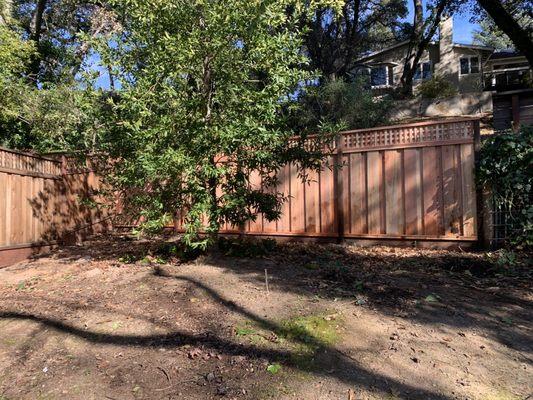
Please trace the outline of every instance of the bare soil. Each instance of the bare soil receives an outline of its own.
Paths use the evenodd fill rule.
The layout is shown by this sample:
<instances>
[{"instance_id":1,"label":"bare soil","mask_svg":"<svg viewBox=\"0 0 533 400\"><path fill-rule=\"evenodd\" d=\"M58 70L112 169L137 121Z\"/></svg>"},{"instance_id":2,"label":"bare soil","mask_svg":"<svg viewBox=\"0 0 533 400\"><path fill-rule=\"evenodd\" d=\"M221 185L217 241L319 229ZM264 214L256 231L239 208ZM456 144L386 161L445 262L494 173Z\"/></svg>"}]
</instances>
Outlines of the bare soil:
<instances>
[{"instance_id":1,"label":"bare soil","mask_svg":"<svg viewBox=\"0 0 533 400\"><path fill-rule=\"evenodd\" d=\"M145 255L154 244L108 237L92 241L81 247L72 247L0 270L0 400L27 399L336 399L454 399L513 400L533 398L533 373L531 265L512 266L497 264L495 254L389 248L363 249L349 246L287 244L259 257L233 257L216 253L186 262L148 257L134 263L129 254ZM266 292L265 269L269 278Z\"/></svg>"}]
</instances>

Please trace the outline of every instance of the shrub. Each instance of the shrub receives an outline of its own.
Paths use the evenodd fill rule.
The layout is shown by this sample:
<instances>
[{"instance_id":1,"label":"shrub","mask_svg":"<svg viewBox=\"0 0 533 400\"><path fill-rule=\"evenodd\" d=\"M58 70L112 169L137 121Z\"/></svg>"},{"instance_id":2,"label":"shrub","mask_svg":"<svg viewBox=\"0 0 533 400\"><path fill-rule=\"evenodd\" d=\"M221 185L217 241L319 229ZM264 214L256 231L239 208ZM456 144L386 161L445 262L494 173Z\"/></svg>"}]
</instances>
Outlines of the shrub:
<instances>
[{"instance_id":1,"label":"shrub","mask_svg":"<svg viewBox=\"0 0 533 400\"><path fill-rule=\"evenodd\" d=\"M424 81L418 85L417 90L419 96L423 98L432 99L436 99L450 97L456 95L457 91L450 82L441 76L435 75L431 79Z\"/></svg>"},{"instance_id":2,"label":"shrub","mask_svg":"<svg viewBox=\"0 0 533 400\"><path fill-rule=\"evenodd\" d=\"M515 245L529 247L533 244L533 194L532 190L533 182L533 126L523 126L518 134L508 133L496 135L488 139L483 145L478 173L479 183L491 189L495 205L498 209L510 211L510 220L512 236L510 241Z\"/></svg>"},{"instance_id":3,"label":"shrub","mask_svg":"<svg viewBox=\"0 0 533 400\"><path fill-rule=\"evenodd\" d=\"M351 82L340 79L323 82L319 85L307 88L305 92L301 95L299 100L302 106L295 117L295 124L298 129L306 131L323 130L328 126L333 126L332 130L368 128L386 124L388 120L387 116L392 103L389 96L374 97L362 78Z\"/></svg>"}]
</instances>

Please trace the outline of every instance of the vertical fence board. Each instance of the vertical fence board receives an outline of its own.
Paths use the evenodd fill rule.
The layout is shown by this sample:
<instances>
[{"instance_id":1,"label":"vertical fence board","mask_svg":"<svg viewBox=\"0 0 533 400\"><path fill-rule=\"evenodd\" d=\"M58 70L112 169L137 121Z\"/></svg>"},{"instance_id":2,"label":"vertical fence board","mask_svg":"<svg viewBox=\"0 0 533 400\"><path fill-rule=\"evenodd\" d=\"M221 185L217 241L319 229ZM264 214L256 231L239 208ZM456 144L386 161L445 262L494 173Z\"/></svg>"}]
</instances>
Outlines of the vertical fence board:
<instances>
[{"instance_id":1,"label":"vertical fence board","mask_svg":"<svg viewBox=\"0 0 533 400\"><path fill-rule=\"evenodd\" d=\"M320 186L321 208L320 210L321 214L321 232L332 234L336 233L336 229L334 211L335 194L333 190L335 177L333 171L334 165L332 156L327 158L327 159L325 168L320 172Z\"/></svg>"},{"instance_id":2,"label":"vertical fence board","mask_svg":"<svg viewBox=\"0 0 533 400\"><path fill-rule=\"evenodd\" d=\"M457 158L456 146L442 146L442 153L443 179L444 220L445 236L456 236L460 235L460 203L461 199L458 175L458 170L459 164Z\"/></svg>"},{"instance_id":3,"label":"vertical fence board","mask_svg":"<svg viewBox=\"0 0 533 400\"><path fill-rule=\"evenodd\" d=\"M462 184L463 192L462 190L463 200L463 233L465 237L474 237L476 234L476 221L475 221L477 212L476 207L474 173L473 175L474 167L474 162L473 145L469 144L461 145Z\"/></svg>"},{"instance_id":4,"label":"vertical fence board","mask_svg":"<svg viewBox=\"0 0 533 400\"><path fill-rule=\"evenodd\" d=\"M367 168L366 168L368 176L367 200L368 220L368 234L381 234L381 191L382 169L382 158L380 152L369 152L367 155Z\"/></svg>"},{"instance_id":5,"label":"vertical fence board","mask_svg":"<svg viewBox=\"0 0 533 400\"><path fill-rule=\"evenodd\" d=\"M262 225L262 216L261 214L257 214L256 219L251 221L250 220L250 225L249 230L252 232L261 232L263 228ZM250 183L252 190L260 190L261 188L261 178L258 172L253 171L251 174L250 179Z\"/></svg>"},{"instance_id":6,"label":"vertical fence board","mask_svg":"<svg viewBox=\"0 0 533 400\"><path fill-rule=\"evenodd\" d=\"M342 186L340 195L342 200L342 216L343 220L342 226L343 234L350 233L351 231L351 197L350 180L351 170L350 159L350 155L343 155L341 159L342 159L342 170L340 171L341 175Z\"/></svg>"},{"instance_id":7,"label":"vertical fence board","mask_svg":"<svg viewBox=\"0 0 533 400\"><path fill-rule=\"evenodd\" d=\"M305 201L306 219L305 228L308 233L320 233L320 207L319 176L317 171L308 171L307 182L305 188Z\"/></svg>"},{"instance_id":8,"label":"vertical fence board","mask_svg":"<svg viewBox=\"0 0 533 400\"><path fill-rule=\"evenodd\" d=\"M439 181L440 179L440 169L437 152L439 150L435 147L428 147L423 149L423 191L424 213L424 235L436 236L440 234L440 221L439 223L441 206Z\"/></svg>"},{"instance_id":9,"label":"vertical fence board","mask_svg":"<svg viewBox=\"0 0 533 400\"><path fill-rule=\"evenodd\" d=\"M366 178L367 174L366 169L366 157L364 153L354 153L350 155L350 185L349 185L351 204L350 213L351 218L350 225L350 233L355 234L364 234L368 232L367 221L367 207Z\"/></svg>"},{"instance_id":10,"label":"vertical fence board","mask_svg":"<svg viewBox=\"0 0 533 400\"><path fill-rule=\"evenodd\" d=\"M288 164L281 169L280 173L279 182L279 186L278 191L285 197L285 201L283 203L281 207L281 216L277 223L278 228L276 229L280 232L290 232L290 205L291 201L290 194L290 168Z\"/></svg>"},{"instance_id":11,"label":"vertical fence board","mask_svg":"<svg viewBox=\"0 0 533 400\"><path fill-rule=\"evenodd\" d=\"M290 188L292 196L291 201L291 232L300 233L305 232L305 212L304 183L299 175L297 166L291 163L290 172Z\"/></svg>"},{"instance_id":12,"label":"vertical fence board","mask_svg":"<svg viewBox=\"0 0 533 400\"><path fill-rule=\"evenodd\" d=\"M6 236L6 229L7 227L5 223L2 222L6 220L6 191L8 190L7 185L7 181L6 176L8 175L0 172L0 189L1 187L0 194L0 246L7 245ZM0 157L3 155L0 153Z\"/></svg>"},{"instance_id":13,"label":"vertical fence board","mask_svg":"<svg viewBox=\"0 0 533 400\"><path fill-rule=\"evenodd\" d=\"M386 219L386 234L397 235L403 234L403 222L402 191L401 151L393 150L385 152L385 201L386 207L385 211Z\"/></svg>"},{"instance_id":14,"label":"vertical fence board","mask_svg":"<svg viewBox=\"0 0 533 400\"><path fill-rule=\"evenodd\" d=\"M406 149L404 152L404 162L405 168L404 172L405 190L405 218L406 222L405 233L408 235L423 235L422 216L422 192L421 171L420 167L421 163L419 149Z\"/></svg>"}]
</instances>

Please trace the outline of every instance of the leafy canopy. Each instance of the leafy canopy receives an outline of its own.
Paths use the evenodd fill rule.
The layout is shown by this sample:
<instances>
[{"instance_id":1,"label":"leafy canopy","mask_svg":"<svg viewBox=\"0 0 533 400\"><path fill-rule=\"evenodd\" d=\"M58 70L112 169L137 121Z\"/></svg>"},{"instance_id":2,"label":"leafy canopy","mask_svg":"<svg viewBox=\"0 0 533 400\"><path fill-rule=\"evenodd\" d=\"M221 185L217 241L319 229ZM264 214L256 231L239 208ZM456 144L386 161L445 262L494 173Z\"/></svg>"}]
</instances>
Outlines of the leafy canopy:
<instances>
[{"instance_id":1,"label":"leafy canopy","mask_svg":"<svg viewBox=\"0 0 533 400\"><path fill-rule=\"evenodd\" d=\"M194 0L115 0L113 4L124 25L123 33L102 41L98 47L103 59L112 66L114 75L120 80L121 90L118 98L112 100L108 128L99 140L103 151L117 161L109 175L113 188L123 189L125 210L142 213L145 228L159 229L175 217L176 210L182 210L187 232L185 238L190 245L206 246L210 241L197 238L200 230L214 235L225 221L237 226L261 213L271 220L278 217L282 195L274 190L275 172L288 161L298 162L300 167L319 168L321 153L303 146L304 137L292 142L288 139L295 134L287 125L285 116L296 103L295 99L302 85L317 77L303 68L308 61L302 52L302 31L299 27L302 19L311 14L319 2L242 0L216 1ZM265 191L251 182L252 174L269 189Z\"/></svg>"}]
</instances>

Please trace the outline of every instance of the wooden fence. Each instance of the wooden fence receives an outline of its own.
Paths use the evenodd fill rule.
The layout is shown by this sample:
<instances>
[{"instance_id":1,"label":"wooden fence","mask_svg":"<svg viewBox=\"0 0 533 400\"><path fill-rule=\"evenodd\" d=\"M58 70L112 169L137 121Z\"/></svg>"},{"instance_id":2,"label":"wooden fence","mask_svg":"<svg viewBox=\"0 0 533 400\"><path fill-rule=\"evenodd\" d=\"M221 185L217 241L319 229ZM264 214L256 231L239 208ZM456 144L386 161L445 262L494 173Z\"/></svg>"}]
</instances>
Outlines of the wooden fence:
<instances>
[{"instance_id":1,"label":"wooden fence","mask_svg":"<svg viewBox=\"0 0 533 400\"><path fill-rule=\"evenodd\" d=\"M225 226L222 233L240 233L266 236L344 238L380 240L441 241L472 242L477 240L476 195L474 181L474 153L475 137L479 132L479 123L476 119L462 118L343 132L337 140L334 151L325 158L322 172L309 172L308 182L302 182L294 165L288 165L279 172L279 189L287 198L282 207L282 217L277 221L268 221L260 215L241 229ZM109 228L109 217L104 210L90 206L99 185L99 177L89 168L79 168L64 158L58 159L33 155L0 148L0 267L54 245L60 240L95 233ZM253 184L260 188L261 182L257 179L252 179ZM175 227L179 230L181 226L179 220Z\"/></svg>"},{"instance_id":2,"label":"wooden fence","mask_svg":"<svg viewBox=\"0 0 533 400\"><path fill-rule=\"evenodd\" d=\"M248 223L240 233L260 235L369 239L377 240L388 239L420 241L458 241L471 242L477 240L476 194L474 180L474 139L479 130L479 121L471 118L460 118L343 132L336 144L336 149L324 162L324 169L318 173L310 173L310 182L302 182L294 165L287 165L279 174L280 185L277 189L288 197L280 220L270 222L260 216L254 221ZM224 233L235 233L239 231L226 226ZM257 180L253 184L261 186Z\"/></svg>"},{"instance_id":3,"label":"wooden fence","mask_svg":"<svg viewBox=\"0 0 533 400\"><path fill-rule=\"evenodd\" d=\"M76 168L64 159L49 158L0 148L0 266L7 265L36 253L46 250L64 240L76 239L76 236L90 234L101 230L105 224L95 224L96 222L107 219L102 210L89 206L89 201L95 188L99 185L97 176L87 168Z\"/></svg>"}]
</instances>

